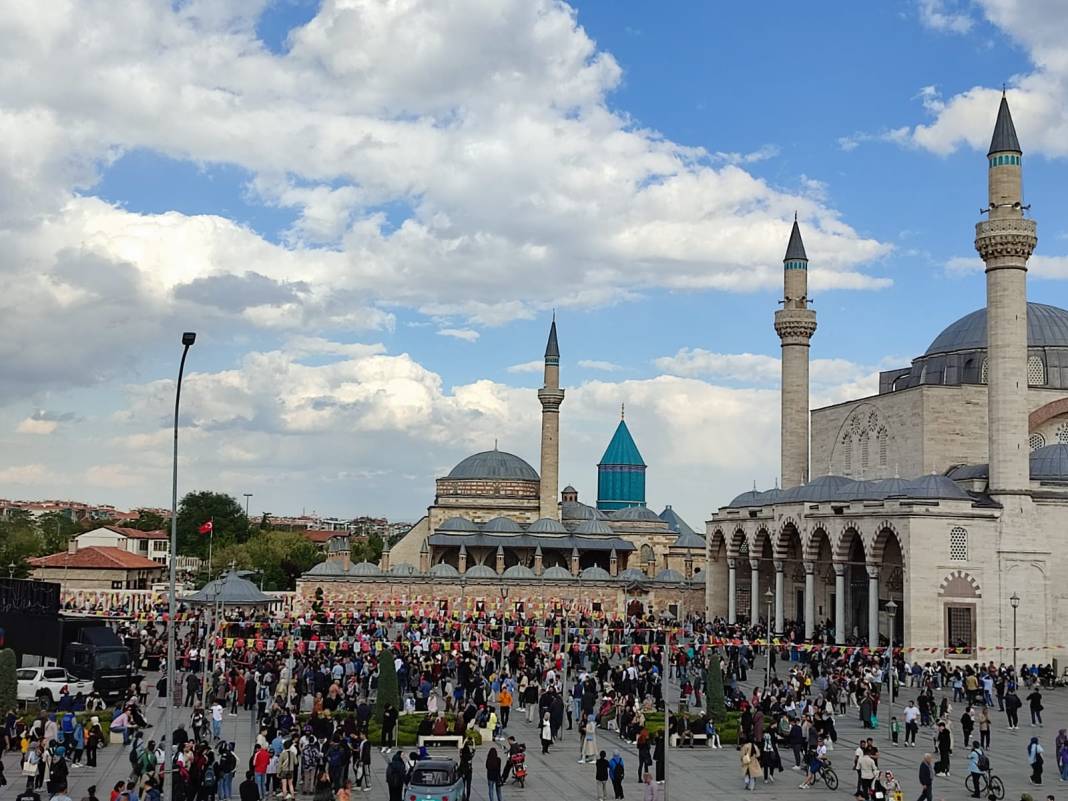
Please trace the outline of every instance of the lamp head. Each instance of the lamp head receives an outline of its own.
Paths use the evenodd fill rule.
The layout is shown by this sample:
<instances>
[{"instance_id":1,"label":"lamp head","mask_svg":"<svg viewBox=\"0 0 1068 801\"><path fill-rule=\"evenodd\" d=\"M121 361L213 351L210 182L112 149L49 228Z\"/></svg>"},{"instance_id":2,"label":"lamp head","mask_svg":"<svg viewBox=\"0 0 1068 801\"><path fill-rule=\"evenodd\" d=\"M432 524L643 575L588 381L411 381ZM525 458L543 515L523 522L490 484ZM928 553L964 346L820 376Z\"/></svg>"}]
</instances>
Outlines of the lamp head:
<instances>
[{"instance_id":1,"label":"lamp head","mask_svg":"<svg viewBox=\"0 0 1068 801\"><path fill-rule=\"evenodd\" d=\"M765 598L769 604L774 600L775 596L772 590L769 588L764 595Z\"/></svg>"},{"instance_id":2,"label":"lamp head","mask_svg":"<svg viewBox=\"0 0 1068 801\"><path fill-rule=\"evenodd\" d=\"M1021 599L1019 595L1015 591L1009 599L1011 604L1014 609L1019 607Z\"/></svg>"},{"instance_id":3,"label":"lamp head","mask_svg":"<svg viewBox=\"0 0 1068 801\"><path fill-rule=\"evenodd\" d=\"M886 605L886 610L892 614L895 613L898 606L893 600L889 600Z\"/></svg>"},{"instance_id":4,"label":"lamp head","mask_svg":"<svg viewBox=\"0 0 1068 801\"><path fill-rule=\"evenodd\" d=\"M192 346L195 342L196 338L196 332L184 332L182 336L182 342L183 346L188 347Z\"/></svg>"}]
</instances>

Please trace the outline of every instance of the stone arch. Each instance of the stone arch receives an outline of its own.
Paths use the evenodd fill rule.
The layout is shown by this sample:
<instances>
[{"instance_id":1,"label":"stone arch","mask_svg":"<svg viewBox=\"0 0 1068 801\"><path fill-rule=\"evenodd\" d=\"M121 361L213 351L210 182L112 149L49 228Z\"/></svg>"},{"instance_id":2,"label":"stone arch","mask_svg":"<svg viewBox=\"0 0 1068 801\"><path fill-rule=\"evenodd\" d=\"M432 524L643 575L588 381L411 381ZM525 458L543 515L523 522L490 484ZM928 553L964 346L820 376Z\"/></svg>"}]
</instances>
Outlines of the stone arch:
<instances>
[{"instance_id":1,"label":"stone arch","mask_svg":"<svg viewBox=\"0 0 1068 801\"><path fill-rule=\"evenodd\" d=\"M1060 398L1060 399L1052 401L1030 412L1028 421L1029 431L1034 431L1041 426L1054 418L1068 413L1068 398Z\"/></svg>"},{"instance_id":2,"label":"stone arch","mask_svg":"<svg viewBox=\"0 0 1068 801\"><path fill-rule=\"evenodd\" d=\"M743 546L747 544L747 539L743 528L738 527L732 534L728 542L727 552L729 557L734 558L741 557Z\"/></svg>"},{"instance_id":3,"label":"stone arch","mask_svg":"<svg viewBox=\"0 0 1068 801\"><path fill-rule=\"evenodd\" d=\"M962 570L955 570L948 574L941 583L938 593L938 597L978 599L982 597L981 587L972 575Z\"/></svg>"},{"instance_id":4,"label":"stone arch","mask_svg":"<svg viewBox=\"0 0 1068 801\"><path fill-rule=\"evenodd\" d=\"M765 525L760 525L755 531L750 540L749 547L750 556L759 558L765 550L765 544L773 544L772 536L768 529Z\"/></svg>"},{"instance_id":5,"label":"stone arch","mask_svg":"<svg viewBox=\"0 0 1068 801\"><path fill-rule=\"evenodd\" d=\"M783 521L772 542L774 559L786 559L792 543L796 540L803 543L803 538L796 520L792 516L787 516Z\"/></svg>"},{"instance_id":6,"label":"stone arch","mask_svg":"<svg viewBox=\"0 0 1068 801\"><path fill-rule=\"evenodd\" d=\"M905 551L903 539L894 525L891 521L883 520L878 522L875 529L876 532L869 545L865 550L869 561L875 564L881 564L884 560L887 542L891 538L895 539L903 559Z\"/></svg>"},{"instance_id":7,"label":"stone arch","mask_svg":"<svg viewBox=\"0 0 1068 801\"><path fill-rule=\"evenodd\" d=\"M805 541L804 556L806 560L813 561L819 560L821 556L821 552L833 555L832 540L830 535L824 527L821 525L815 527L809 534Z\"/></svg>"},{"instance_id":8,"label":"stone arch","mask_svg":"<svg viewBox=\"0 0 1068 801\"><path fill-rule=\"evenodd\" d=\"M868 550L861 533L855 525L851 523L843 526L832 546L832 553L835 561L845 562L850 560L850 555L855 543L859 546L861 553L866 557Z\"/></svg>"},{"instance_id":9,"label":"stone arch","mask_svg":"<svg viewBox=\"0 0 1068 801\"><path fill-rule=\"evenodd\" d=\"M849 476L877 466L884 467L889 460L887 453L893 433L889 424L881 415L878 407L869 402L862 402L853 408L842 422L835 436L830 465L831 472Z\"/></svg>"}]
</instances>

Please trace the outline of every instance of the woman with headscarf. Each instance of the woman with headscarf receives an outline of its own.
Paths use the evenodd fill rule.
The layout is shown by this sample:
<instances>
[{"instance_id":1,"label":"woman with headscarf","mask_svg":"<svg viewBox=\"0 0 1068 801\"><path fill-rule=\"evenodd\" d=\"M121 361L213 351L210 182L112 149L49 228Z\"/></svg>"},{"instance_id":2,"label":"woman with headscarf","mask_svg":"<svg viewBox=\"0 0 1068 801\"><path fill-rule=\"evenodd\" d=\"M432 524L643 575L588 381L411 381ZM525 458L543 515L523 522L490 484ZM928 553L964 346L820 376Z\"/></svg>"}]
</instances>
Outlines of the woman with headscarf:
<instances>
[{"instance_id":1,"label":"woman with headscarf","mask_svg":"<svg viewBox=\"0 0 1068 801\"><path fill-rule=\"evenodd\" d=\"M540 736L543 754L548 754L552 741L552 725L550 719L550 715L547 710L543 715L540 732Z\"/></svg>"},{"instance_id":2,"label":"woman with headscarf","mask_svg":"<svg viewBox=\"0 0 1068 801\"><path fill-rule=\"evenodd\" d=\"M1039 786L1042 784L1042 777L1044 762L1044 750L1037 737L1032 737L1027 747L1028 760L1031 768L1031 775L1028 780L1034 785Z\"/></svg>"}]
</instances>

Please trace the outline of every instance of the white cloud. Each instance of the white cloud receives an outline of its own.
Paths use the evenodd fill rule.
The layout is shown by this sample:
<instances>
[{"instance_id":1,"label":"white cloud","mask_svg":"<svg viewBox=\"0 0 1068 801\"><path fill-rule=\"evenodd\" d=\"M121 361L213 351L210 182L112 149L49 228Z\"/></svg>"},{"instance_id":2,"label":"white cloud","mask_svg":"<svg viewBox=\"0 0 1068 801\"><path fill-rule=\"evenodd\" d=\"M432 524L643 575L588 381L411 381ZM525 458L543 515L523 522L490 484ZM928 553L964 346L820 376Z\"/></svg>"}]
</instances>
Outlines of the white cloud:
<instances>
[{"instance_id":1,"label":"white cloud","mask_svg":"<svg viewBox=\"0 0 1068 801\"><path fill-rule=\"evenodd\" d=\"M112 489L133 487L142 485L144 479L124 465L112 464L95 465L86 470L85 480L88 485L95 487L100 487Z\"/></svg>"},{"instance_id":2,"label":"white cloud","mask_svg":"<svg viewBox=\"0 0 1068 801\"><path fill-rule=\"evenodd\" d=\"M480 335L478 331L471 329L443 328L435 332L440 336L455 338L468 342L474 342L478 340Z\"/></svg>"},{"instance_id":3,"label":"white cloud","mask_svg":"<svg viewBox=\"0 0 1068 801\"><path fill-rule=\"evenodd\" d=\"M1057 280L1068 279L1068 256L1055 256L1033 255L1028 262L1028 274L1030 278ZM983 262L978 256L957 256L948 259L945 265L946 272L950 274L968 274L982 271L986 268Z\"/></svg>"},{"instance_id":4,"label":"white cloud","mask_svg":"<svg viewBox=\"0 0 1068 801\"><path fill-rule=\"evenodd\" d=\"M581 368L605 372L617 372L625 369L621 366L610 361L598 360L578 360L577 365Z\"/></svg>"},{"instance_id":5,"label":"white cloud","mask_svg":"<svg viewBox=\"0 0 1068 801\"><path fill-rule=\"evenodd\" d=\"M965 34L971 31L974 26L975 21L969 13L965 4L956 0L918 0L918 6L919 18L924 26L936 31L957 34Z\"/></svg>"},{"instance_id":6,"label":"white cloud","mask_svg":"<svg viewBox=\"0 0 1068 801\"><path fill-rule=\"evenodd\" d=\"M513 373L541 373L544 369L544 360L531 360L531 361L515 364L508 367L506 372Z\"/></svg>"},{"instance_id":7,"label":"white cloud","mask_svg":"<svg viewBox=\"0 0 1068 801\"><path fill-rule=\"evenodd\" d=\"M716 160L733 165L740 165L756 163L777 157L781 153L781 149L776 145L766 144L754 151L746 153L730 152L716 152L714 156Z\"/></svg>"},{"instance_id":8,"label":"white cloud","mask_svg":"<svg viewBox=\"0 0 1068 801\"><path fill-rule=\"evenodd\" d=\"M44 465L38 464L8 466L0 469L0 483L39 487L46 482L53 479L53 473Z\"/></svg>"}]
</instances>

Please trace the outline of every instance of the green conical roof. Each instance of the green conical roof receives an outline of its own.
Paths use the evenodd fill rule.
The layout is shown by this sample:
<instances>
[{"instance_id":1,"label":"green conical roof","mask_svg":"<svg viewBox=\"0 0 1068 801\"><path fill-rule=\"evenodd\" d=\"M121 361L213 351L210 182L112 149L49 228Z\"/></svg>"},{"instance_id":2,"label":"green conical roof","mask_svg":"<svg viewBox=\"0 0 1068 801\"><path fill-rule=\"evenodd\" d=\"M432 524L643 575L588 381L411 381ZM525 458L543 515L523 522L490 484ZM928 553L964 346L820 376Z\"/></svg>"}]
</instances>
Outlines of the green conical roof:
<instances>
[{"instance_id":1,"label":"green conical roof","mask_svg":"<svg viewBox=\"0 0 1068 801\"><path fill-rule=\"evenodd\" d=\"M646 466L624 420L621 420L599 464L604 465L621 465Z\"/></svg>"}]
</instances>

